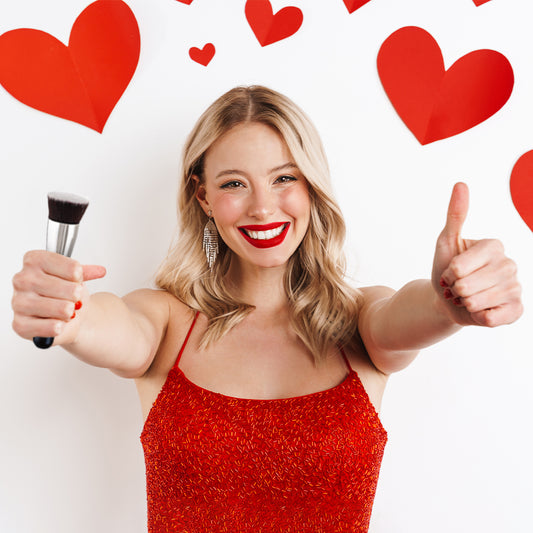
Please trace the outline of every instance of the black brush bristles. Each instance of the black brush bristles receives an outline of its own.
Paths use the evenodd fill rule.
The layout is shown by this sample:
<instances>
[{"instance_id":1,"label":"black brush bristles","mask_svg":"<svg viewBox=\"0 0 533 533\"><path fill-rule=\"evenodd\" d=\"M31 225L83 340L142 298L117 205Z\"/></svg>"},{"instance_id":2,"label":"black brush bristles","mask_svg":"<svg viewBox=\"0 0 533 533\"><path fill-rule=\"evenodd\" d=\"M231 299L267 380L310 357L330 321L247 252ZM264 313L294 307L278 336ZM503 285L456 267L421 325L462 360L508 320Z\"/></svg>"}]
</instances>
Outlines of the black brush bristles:
<instances>
[{"instance_id":1,"label":"black brush bristles","mask_svg":"<svg viewBox=\"0 0 533 533\"><path fill-rule=\"evenodd\" d=\"M87 208L89 202L86 198L70 193L54 192L48 193L49 220L50 219L56 222L67 224L78 224L83 216Z\"/></svg>"}]
</instances>

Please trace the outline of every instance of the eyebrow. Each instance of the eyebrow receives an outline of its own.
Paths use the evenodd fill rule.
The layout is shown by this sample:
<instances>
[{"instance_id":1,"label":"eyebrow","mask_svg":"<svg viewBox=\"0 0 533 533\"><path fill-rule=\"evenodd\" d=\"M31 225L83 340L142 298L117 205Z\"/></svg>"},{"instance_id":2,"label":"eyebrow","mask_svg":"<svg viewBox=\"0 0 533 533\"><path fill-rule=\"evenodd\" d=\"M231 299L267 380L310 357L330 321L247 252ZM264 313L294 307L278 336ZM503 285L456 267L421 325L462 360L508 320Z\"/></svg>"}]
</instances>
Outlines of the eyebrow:
<instances>
[{"instance_id":1,"label":"eyebrow","mask_svg":"<svg viewBox=\"0 0 533 533\"><path fill-rule=\"evenodd\" d=\"M297 164L290 162L288 162L281 165L275 167L269 170L267 174L273 174L280 171L292 169L298 169ZM224 176L237 174L240 175L247 176L247 173L244 171L236 169L228 169L219 172L215 177L216 180Z\"/></svg>"}]
</instances>

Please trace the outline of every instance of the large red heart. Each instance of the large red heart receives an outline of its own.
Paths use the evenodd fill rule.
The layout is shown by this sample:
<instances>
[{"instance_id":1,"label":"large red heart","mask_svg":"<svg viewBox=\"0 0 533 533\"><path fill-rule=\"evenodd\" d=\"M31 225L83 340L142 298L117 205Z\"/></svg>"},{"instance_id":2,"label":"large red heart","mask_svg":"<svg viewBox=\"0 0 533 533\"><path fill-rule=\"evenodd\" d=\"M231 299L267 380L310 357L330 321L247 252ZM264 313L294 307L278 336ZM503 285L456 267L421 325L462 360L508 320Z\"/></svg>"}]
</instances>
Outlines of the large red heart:
<instances>
[{"instance_id":1,"label":"large red heart","mask_svg":"<svg viewBox=\"0 0 533 533\"><path fill-rule=\"evenodd\" d=\"M499 110L509 100L514 84L513 69L504 55L492 50L479 50L469 53L458 60L446 71L441 51L437 43L429 33L419 27L404 27L395 32L385 40L380 49L377 61L379 75L384 88L397 113L422 145L455 135L471 128L487 119Z\"/></svg>"},{"instance_id":2,"label":"large red heart","mask_svg":"<svg viewBox=\"0 0 533 533\"><path fill-rule=\"evenodd\" d=\"M283 8L274 15L271 4L269 0L247 0L245 7L245 13L247 20L257 39L263 47L293 35L300 27L303 21L303 13L299 8L290 6Z\"/></svg>"},{"instance_id":3,"label":"large red heart","mask_svg":"<svg viewBox=\"0 0 533 533\"><path fill-rule=\"evenodd\" d=\"M41 111L84 125L101 133L110 114L132 78L138 62L140 47L139 29L134 15L127 4L119 0L98 0L87 7L77 18L72 28L68 46L43 31L31 29L18 29L7 32L0 36L0 83L10 94L23 103Z\"/></svg>"},{"instance_id":4,"label":"large red heart","mask_svg":"<svg viewBox=\"0 0 533 533\"><path fill-rule=\"evenodd\" d=\"M478 6L482 5L490 1L491 0L473 0L475 5Z\"/></svg>"},{"instance_id":5,"label":"large red heart","mask_svg":"<svg viewBox=\"0 0 533 533\"><path fill-rule=\"evenodd\" d=\"M194 61L204 66L207 66L215 54L215 46L211 43L207 43L202 49L195 47L190 48L189 53L190 58Z\"/></svg>"},{"instance_id":6,"label":"large red heart","mask_svg":"<svg viewBox=\"0 0 533 533\"><path fill-rule=\"evenodd\" d=\"M529 228L533 231L533 150L524 154L519 158L514 167L511 174L510 185L511 194L513 203L518 212Z\"/></svg>"},{"instance_id":7,"label":"large red heart","mask_svg":"<svg viewBox=\"0 0 533 533\"><path fill-rule=\"evenodd\" d=\"M371 0L343 0L345 5L348 10L349 13L352 13L370 1Z\"/></svg>"}]
</instances>

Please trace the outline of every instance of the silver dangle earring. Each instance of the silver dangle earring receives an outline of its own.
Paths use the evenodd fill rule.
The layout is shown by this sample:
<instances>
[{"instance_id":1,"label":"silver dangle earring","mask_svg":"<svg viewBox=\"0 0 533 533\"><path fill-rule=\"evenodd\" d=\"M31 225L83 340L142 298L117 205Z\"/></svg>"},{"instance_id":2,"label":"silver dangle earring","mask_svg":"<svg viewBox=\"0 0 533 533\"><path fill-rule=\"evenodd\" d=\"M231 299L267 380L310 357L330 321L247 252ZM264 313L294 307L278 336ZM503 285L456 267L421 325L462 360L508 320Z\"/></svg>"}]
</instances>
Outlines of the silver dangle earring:
<instances>
[{"instance_id":1,"label":"silver dangle earring","mask_svg":"<svg viewBox=\"0 0 533 533\"><path fill-rule=\"evenodd\" d=\"M208 215L209 219L207 223L204 228L203 239L203 249L206 255L208 265L211 270L214 264L219 251L218 238L218 232L215 224L212 217L212 212L213 211L209 210Z\"/></svg>"}]
</instances>

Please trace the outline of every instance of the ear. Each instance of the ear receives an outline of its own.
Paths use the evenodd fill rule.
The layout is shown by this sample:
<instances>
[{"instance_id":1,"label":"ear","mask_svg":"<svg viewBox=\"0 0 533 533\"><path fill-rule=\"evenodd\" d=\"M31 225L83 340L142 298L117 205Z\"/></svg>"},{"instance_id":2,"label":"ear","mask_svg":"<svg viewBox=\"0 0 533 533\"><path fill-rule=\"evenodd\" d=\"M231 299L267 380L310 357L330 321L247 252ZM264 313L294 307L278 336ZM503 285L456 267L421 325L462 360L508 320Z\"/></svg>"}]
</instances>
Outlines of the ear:
<instances>
[{"instance_id":1,"label":"ear","mask_svg":"<svg viewBox=\"0 0 533 533\"><path fill-rule=\"evenodd\" d=\"M206 214L207 215L210 210L210 206L207 197L207 192L204 184L202 183L197 175L193 175L192 178L195 182L196 190L195 196L200 205Z\"/></svg>"}]
</instances>

